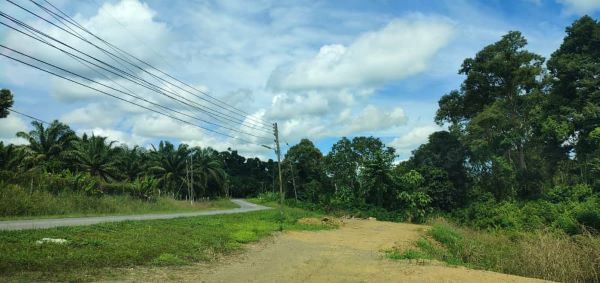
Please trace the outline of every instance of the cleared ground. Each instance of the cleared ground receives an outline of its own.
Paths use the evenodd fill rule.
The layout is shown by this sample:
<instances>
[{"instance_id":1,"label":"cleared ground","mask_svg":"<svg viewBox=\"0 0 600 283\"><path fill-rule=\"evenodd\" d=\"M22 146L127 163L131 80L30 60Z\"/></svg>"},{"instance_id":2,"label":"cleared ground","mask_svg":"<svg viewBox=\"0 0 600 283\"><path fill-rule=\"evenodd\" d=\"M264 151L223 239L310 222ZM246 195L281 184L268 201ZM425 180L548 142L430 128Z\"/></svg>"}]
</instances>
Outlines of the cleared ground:
<instances>
[{"instance_id":1,"label":"cleared ground","mask_svg":"<svg viewBox=\"0 0 600 283\"><path fill-rule=\"evenodd\" d=\"M213 264L199 264L181 267L149 268L136 268L125 271L125 276L117 280L135 282L280 282L544 282L539 280L485 271L467 269L462 267L450 267L441 263L426 261L394 261L385 258L381 251L396 247L410 247L428 228L427 226L353 219L346 222L339 230L304 232L294 231L281 233L257 244L250 245L245 253L225 258Z\"/></svg>"}]
</instances>

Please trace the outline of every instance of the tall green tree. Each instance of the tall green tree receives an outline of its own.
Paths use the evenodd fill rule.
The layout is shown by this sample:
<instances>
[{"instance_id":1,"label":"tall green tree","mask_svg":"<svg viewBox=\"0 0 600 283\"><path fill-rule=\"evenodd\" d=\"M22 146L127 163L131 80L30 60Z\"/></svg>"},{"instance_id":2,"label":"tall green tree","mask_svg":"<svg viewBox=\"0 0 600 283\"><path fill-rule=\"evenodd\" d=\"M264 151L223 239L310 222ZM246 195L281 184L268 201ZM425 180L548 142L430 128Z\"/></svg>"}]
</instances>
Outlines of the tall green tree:
<instances>
[{"instance_id":1,"label":"tall green tree","mask_svg":"<svg viewBox=\"0 0 600 283\"><path fill-rule=\"evenodd\" d=\"M158 180L160 186L177 197L183 197L188 195L188 193L184 186L186 186L187 162L190 152L187 145L181 144L176 148L173 144L167 141L161 141L157 147L152 146L152 149L149 154L151 164L149 170Z\"/></svg>"},{"instance_id":2,"label":"tall green tree","mask_svg":"<svg viewBox=\"0 0 600 283\"><path fill-rule=\"evenodd\" d=\"M461 143L456 135L446 131L440 131L431 134L428 139L427 143L422 145L414 152L407 165L411 169L416 170L422 175L425 180L426 193L432 197L432 206L444 210L448 210L465 204L467 194L468 178L466 166L468 150Z\"/></svg>"},{"instance_id":3,"label":"tall green tree","mask_svg":"<svg viewBox=\"0 0 600 283\"><path fill-rule=\"evenodd\" d=\"M9 112L8 109L12 107L14 102L14 99L12 94L10 90L6 89L0 89L0 118L4 118L8 116Z\"/></svg>"},{"instance_id":4,"label":"tall green tree","mask_svg":"<svg viewBox=\"0 0 600 283\"><path fill-rule=\"evenodd\" d=\"M375 151L371 157L363 163L360 171L359 178L361 186L361 195L365 197L366 202L381 207L389 207L393 204L391 202L395 199L396 189L395 191L396 186L392 169L392 163L395 157L394 155L387 154L381 151Z\"/></svg>"},{"instance_id":5,"label":"tall green tree","mask_svg":"<svg viewBox=\"0 0 600 283\"><path fill-rule=\"evenodd\" d=\"M74 147L69 154L70 158L78 169L90 173L90 175L98 177L104 180L114 179L118 174L116 155L116 151L112 147L116 141L107 142L105 137L97 136L93 135L89 138L85 133L81 140L75 142Z\"/></svg>"},{"instance_id":6,"label":"tall green tree","mask_svg":"<svg viewBox=\"0 0 600 283\"><path fill-rule=\"evenodd\" d=\"M16 136L28 140L27 148L29 152L27 159L33 166L52 171L60 170L64 167L65 153L71 149L73 142L78 139L74 132L70 127L56 120L46 128L41 122L35 121L31 123L34 129L28 132L18 132Z\"/></svg>"},{"instance_id":7,"label":"tall green tree","mask_svg":"<svg viewBox=\"0 0 600 283\"><path fill-rule=\"evenodd\" d=\"M118 171L123 178L128 181L132 181L136 179L146 173L148 165L148 159L146 154L144 150L138 146L134 146L131 150L128 146L122 146L115 149L117 158L115 166L117 167Z\"/></svg>"},{"instance_id":8,"label":"tall green tree","mask_svg":"<svg viewBox=\"0 0 600 283\"><path fill-rule=\"evenodd\" d=\"M345 137L344 137L333 145L331 150L325 158L325 166L327 174L331 177L335 191L336 191L342 188L353 190L358 187L357 174L361 159L358 153L353 150L353 145L351 141Z\"/></svg>"},{"instance_id":9,"label":"tall green tree","mask_svg":"<svg viewBox=\"0 0 600 283\"><path fill-rule=\"evenodd\" d=\"M555 148L562 148L563 158L572 150L581 167L581 174L585 182L590 182L596 179L600 179L600 175L596 175L590 170L600 165L600 145L597 139L597 134L600 130L600 23L588 16L583 16L566 29L567 34L558 50L553 53L547 65L552 77L551 86L548 102L544 110L546 115L543 125L543 132L549 144ZM600 190L600 181L598 185Z\"/></svg>"},{"instance_id":10,"label":"tall green tree","mask_svg":"<svg viewBox=\"0 0 600 283\"><path fill-rule=\"evenodd\" d=\"M208 193L211 195L225 196L227 192L225 191L226 187L227 174L223 168L223 164L219 159L218 152L210 148L194 148L193 159L194 182L197 195L202 196L206 195ZM211 185L215 186L215 190L209 192L209 186Z\"/></svg>"},{"instance_id":11,"label":"tall green tree","mask_svg":"<svg viewBox=\"0 0 600 283\"><path fill-rule=\"evenodd\" d=\"M514 170L518 178L519 193L526 195L535 193L532 188L538 188L540 179L532 180L536 168L528 168L528 159L536 154L537 147L533 145L537 106L543 101L542 91L544 87L542 78L544 58L525 49L527 41L519 32L513 31L503 36L501 40L485 47L472 58L465 59L459 72L467 76L459 91L453 91L440 99L440 107L436 115L436 121L441 124L449 122L453 131L462 135L462 140L469 148L471 154L469 158L473 165L480 170L489 172L498 165L494 162L507 163ZM487 174L493 178L495 174ZM500 197L513 197L509 195Z\"/></svg>"},{"instance_id":12,"label":"tall green tree","mask_svg":"<svg viewBox=\"0 0 600 283\"><path fill-rule=\"evenodd\" d=\"M299 143L293 146L286 152L284 160L282 162L282 171L285 172L286 180L291 180L292 176L291 170L295 170L293 172L297 188L298 197L302 200L317 202L323 200L329 196L331 192L327 189L323 163L323 156L319 149L315 147L313 143L307 139L302 139Z\"/></svg>"}]
</instances>

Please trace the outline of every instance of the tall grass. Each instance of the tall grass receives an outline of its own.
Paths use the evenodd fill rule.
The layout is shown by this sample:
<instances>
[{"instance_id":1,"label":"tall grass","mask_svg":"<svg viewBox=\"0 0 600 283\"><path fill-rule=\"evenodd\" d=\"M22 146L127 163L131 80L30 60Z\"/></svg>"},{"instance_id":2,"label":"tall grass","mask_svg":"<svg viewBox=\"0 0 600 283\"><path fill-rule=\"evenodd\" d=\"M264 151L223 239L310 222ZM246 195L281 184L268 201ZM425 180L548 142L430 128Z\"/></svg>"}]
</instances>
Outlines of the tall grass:
<instances>
[{"instance_id":1,"label":"tall grass","mask_svg":"<svg viewBox=\"0 0 600 283\"><path fill-rule=\"evenodd\" d=\"M152 200L146 200L126 195L113 195L91 196L82 192L63 191L56 194L38 190L28 191L17 185L5 185L0 188L0 218L8 219L19 217L52 216L72 216L114 214L131 214L153 212L188 211L216 208L236 208L236 205L227 200L222 200L207 202L196 202L193 206L186 202L163 197Z\"/></svg>"},{"instance_id":2,"label":"tall grass","mask_svg":"<svg viewBox=\"0 0 600 283\"><path fill-rule=\"evenodd\" d=\"M412 259L416 258L441 260L454 265L462 265L473 268L490 270L504 273L564 282L600 282L600 238L587 232L580 235L572 236L553 230L540 230L536 232L487 232L459 227L442 220L437 220L426 236L417 242L417 250L401 251L390 251L387 256L393 259Z\"/></svg>"}]
</instances>

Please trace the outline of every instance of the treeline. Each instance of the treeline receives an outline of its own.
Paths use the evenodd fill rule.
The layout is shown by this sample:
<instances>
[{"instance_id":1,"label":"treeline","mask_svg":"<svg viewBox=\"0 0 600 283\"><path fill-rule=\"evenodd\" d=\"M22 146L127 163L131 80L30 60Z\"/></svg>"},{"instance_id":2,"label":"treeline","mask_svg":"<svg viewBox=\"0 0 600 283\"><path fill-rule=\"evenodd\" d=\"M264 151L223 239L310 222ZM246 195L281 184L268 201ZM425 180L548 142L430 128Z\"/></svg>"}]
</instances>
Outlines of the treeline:
<instances>
[{"instance_id":1,"label":"treeline","mask_svg":"<svg viewBox=\"0 0 600 283\"><path fill-rule=\"evenodd\" d=\"M383 208L389 219L420 220L432 212L450 215L459 221L481 228L531 229L552 227L574 234L586 229L600 231L600 23L586 15L567 28L564 41L548 60L526 49L527 40L518 31L509 32L498 41L485 47L472 58L465 59L459 71L465 78L459 89L451 91L440 99L435 121L439 124L448 126L448 130L431 134L427 143L420 146L407 161L394 165L395 152L376 138L340 139L327 155L323 156L309 140L303 140L289 150L284 160L287 179L295 176L296 192L288 190L288 196L297 193L298 199L325 206L376 211Z\"/></svg>"},{"instance_id":2,"label":"treeline","mask_svg":"<svg viewBox=\"0 0 600 283\"><path fill-rule=\"evenodd\" d=\"M89 195L124 194L150 200L159 196L169 196L175 199L187 199L214 198L230 196L245 196L259 193L262 190L272 190L275 164L272 160L264 162L257 158L246 159L233 150L219 152L211 148L191 147L185 144L176 146L164 140L149 149L139 147L117 146L105 137L85 134L79 136L68 126L56 120L46 127L42 122L33 121L32 125L34 129L29 132L19 132L16 136L26 141L25 145L6 145L0 142L0 185L18 185L27 191L40 190L57 194L64 191L81 192Z\"/></svg>"}]
</instances>

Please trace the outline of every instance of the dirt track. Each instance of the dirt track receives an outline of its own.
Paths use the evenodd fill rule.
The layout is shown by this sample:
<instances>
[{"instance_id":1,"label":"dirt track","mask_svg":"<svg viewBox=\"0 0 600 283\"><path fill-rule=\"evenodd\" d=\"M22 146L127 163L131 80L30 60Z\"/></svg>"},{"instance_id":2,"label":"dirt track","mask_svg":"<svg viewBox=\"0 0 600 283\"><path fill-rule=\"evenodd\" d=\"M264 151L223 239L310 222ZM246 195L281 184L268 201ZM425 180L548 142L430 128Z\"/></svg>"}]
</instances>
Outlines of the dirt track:
<instances>
[{"instance_id":1,"label":"dirt track","mask_svg":"<svg viewBox=\"0 0 600 283\"><path fill-rule=\"evenodd\" d=\"M225 259L214 264L203 264L174 268L133 269L129 272L124 281L149 282L169 281L184 282L544 282L539 280L485 271L473 270L460 267L447 267L441 263L396 261L388 260L382 256L381 250L388 249L394 246L407 247L416 241L427 227L418 225L362 220L348 220L344 226L337 230L313 232L288 232L280 234L248 247L247 251L242 255Z\"/></svg>"}]
</instances>

